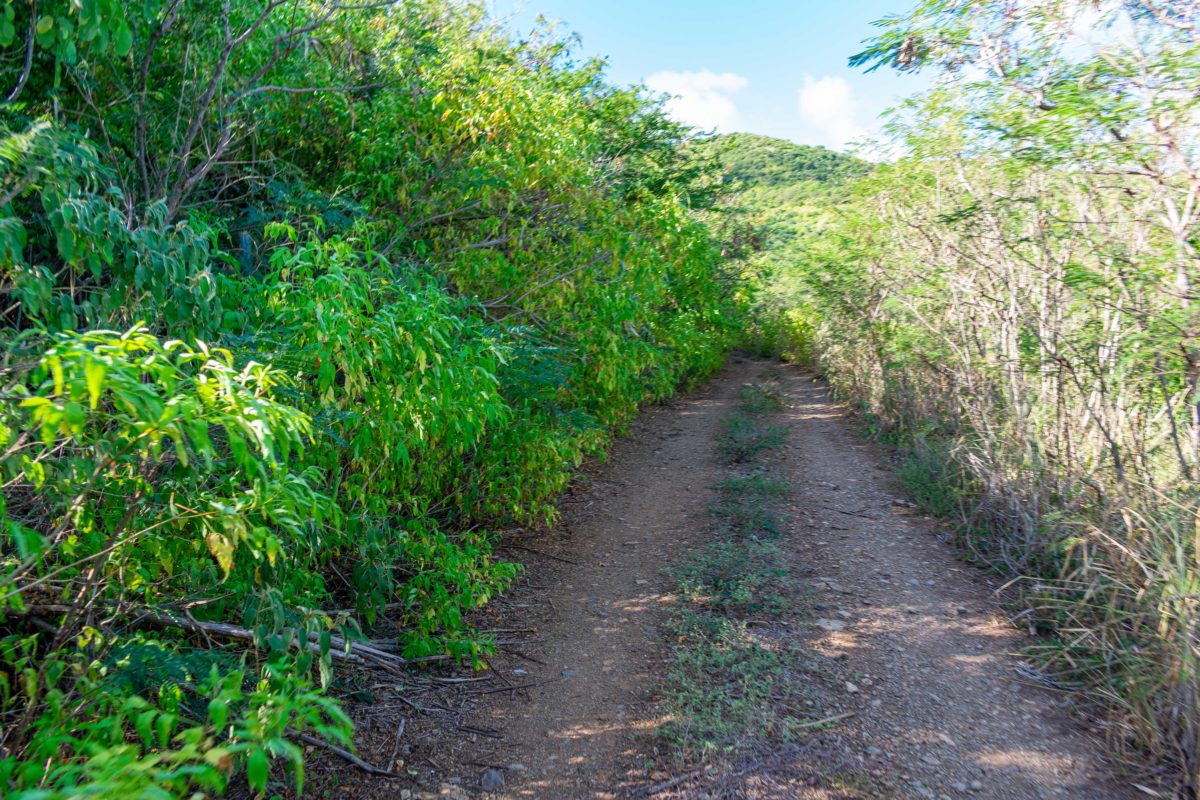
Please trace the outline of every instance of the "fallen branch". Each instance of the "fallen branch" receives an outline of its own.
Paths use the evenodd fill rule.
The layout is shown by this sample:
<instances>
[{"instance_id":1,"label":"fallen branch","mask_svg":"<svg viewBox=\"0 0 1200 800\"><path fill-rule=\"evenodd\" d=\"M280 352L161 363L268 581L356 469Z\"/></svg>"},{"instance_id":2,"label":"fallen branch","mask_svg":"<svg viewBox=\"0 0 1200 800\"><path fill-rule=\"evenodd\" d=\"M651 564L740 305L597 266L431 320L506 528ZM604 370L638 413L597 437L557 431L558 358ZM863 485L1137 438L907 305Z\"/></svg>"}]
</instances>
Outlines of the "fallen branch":
<instances>
[{"instance_id":1,"label":"fallen branch","mask_svg":"<svg viewBox=\"0 0 1200 800\"><path fill-rule=\"evenodd\" d=\"M874 521L879 521L880 517L876 516L872 516L861 512L849 511L823 505L819 508L844 515L857 517Z\"/></svg>"},{"instance_id":2,"label":"fallen branch","mask_svg":"<svg viewBox=\"0 0 1200 800\"><path fill-rule=\"evenodd\" d=\"M579 562L575 561L521 545L507 542L500 543L500 547L520 550L538 555L571 565L580 566Z\"/></svg>"},{"instance_id":3,"label":"fallen branch","mask_svg":"<svg viewBox=\"0 0 1200 800\"><path fill-rule=\"evenodd\" d=\"M330 636L329 654L332 659L361 666L375 666L397 674L404 674L403 666L448 660L450 656L442 654L409 659L385 651L368 644L345 639L339 636ZM201 635L254 643L256 639L255 633L249 629L228 623L197 620L189 614L173 614L145 608L129 620L129 624L136 626L151 626L163 628L176 628ZM65 604L39 604L28 608L27 614L72 614L72 606ZM321 650L318 632L309 632L304 647L319 655Z\"/></svg>"},{"instance_id":4,"label":"fallen branch","mask_svg":"<svg viewBox=\"0 0 1200 800\"><path fill-rule=\"evenodd\" d=\"M314 736L288 729L288 735L310 745L324 749L336 755L369 774L386 777L401 778L406 776L376 766L365 761L349 751Z\"/></svg>"},{"instance_id":5,"label":"fallen branch","mask_svg":"<svg viewBox=\"0 0 1200 800\"><path fill-rule=\"evenodd\" d=\"M666 781L653 785L645 790L643 796L646 797L651 797L700 776L704 773L704 768L698 768Z\"/></svg>"},{"instance_id":6,"label":"fallen branch","mask_svg":"<svg viewBox=\"0 0 1200 800\"><path fill-rule=\"evenodd\" d=\"M473 695L482 695L533 688L562 680L558 678L552 678L552 679L512 685L469 692Z\"/></svg>"},{"instance_id":7,"label":"fallen branch","mask_svg":"<svg viewBox=\"0 0 1200 800\"><path fill-rule=\"evenodd\" d=\"M797 728L809 728L834 722L851 717L855 716L856 712L847 712L818 720L806 722L795 726Z\"/></svg>"}]
</instances>

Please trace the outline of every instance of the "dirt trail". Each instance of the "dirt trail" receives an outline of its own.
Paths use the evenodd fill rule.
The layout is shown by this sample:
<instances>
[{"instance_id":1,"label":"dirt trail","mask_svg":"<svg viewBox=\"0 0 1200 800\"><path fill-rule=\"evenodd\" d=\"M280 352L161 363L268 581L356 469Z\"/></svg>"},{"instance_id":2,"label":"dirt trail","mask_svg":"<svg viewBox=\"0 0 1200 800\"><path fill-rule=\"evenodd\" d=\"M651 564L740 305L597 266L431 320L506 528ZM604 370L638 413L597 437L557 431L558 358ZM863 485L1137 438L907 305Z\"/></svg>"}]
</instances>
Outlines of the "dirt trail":
<instances>
[{"instance_id":1,"label":"dirt trail","mask_svg":"<svg viewBox=\"0 0 1200 800\"><path fill-rule=\"evenodd\" d=\"M861 439L822 383L786 368L778 379L788 402L779 417L790 429L789 445L778 461L795 487L788 506L785 546L806 586L812 614L782 633L802 640L813 657L820 716L854 715L791 750L775 750L774 759L796 752L786 780L768 775L731 796L821 799L878 797L1114 800L1135 796L1104 776L1097 755L1103 749L1066 716L1059 696L1023 677L1015 651L1023 640L1004 620L982 573L958 561L953 547L938 538L939 528L907 506L878 449ZM502 646L488 677L454 678L371 710L361 752L381 764L401 753L419 788L349 776L334 797L471 798L487 787L489 797L558 800L641 796L664 776L652 770L651 735L662 713L653 692L671 651L661 628L673 598L663 570L712 536L711 487L725 474L714 455L715 441L745 382L758 380L768 365L735 358L711 383L691 396L645 411L627 438L564 499L562 521L554 530L510 543L529 569L523 585L488 608L490 626L517 639ZM697 798L727 795L703 776L673 784L663 796ZM847 788L846 774L892 790ZM452 703L442 690L458 679L467 689ZM455 734L435 719L451 706ZM822 780L823 770L837 770L838 780ZM433 716L411 712L422 703Z\"/></svg>"},{"instance_id":2,"label":"dirt trail","mask_svg":"<svg viewBox=\"0 0 1200 800\"><path fill-rule=\"evenodd\" d=\"M1062 696L1038 686L1014 653L1024 640L1004 619L981 572L958 561L954 547L940 539L941 529L900 502L903 495L875 447L855 435L843 409L831 401L827 387L809 377L792 372L785 380L791 401L787 413L793 433L787 454L796 490L792 541L797 562L807 567L821 617L843 630L818 629L813 648L838 662L842 677L860 689L843 704L857 715L847 723L843 744L868 772L893 776L902 796L937 798L970 796L1012 799L1074 798L1094 800L1135 796L1104 776L1097 759L1102 745L1080 733L1061 706Z\"/></svg>"},{"instance_id":3,"label":"dirt trail","mask_svg":"<svg viewBox=\"0 0 1200 800\"><path fill-rule=\"evenodd\" d=\"M476 708L469 725L505 731L503 739L481 741L471 755L472 762L505 766L519 764L519 770L507 770L509 786L495 797L530 798L607 798L624 796L646 781L637 756L646 743L637 733L654 729L656 708L649 695L666 652L660 627L671 584L661 571L706 536L708 500L721 472L712 454L713 443L742 386L762 369L756 362L733 362L707 387L683 399L645 411L630 435L617 443L606 463L567 502L558 528L528 546L574 563L530 555L532 581L543 588L524 592L509 606L510 624L534 614L542 644L522 651L542 664L504 652L492 665L515 682L547 682L514 699L509 692Z\"/></svg>"}]
</instances>

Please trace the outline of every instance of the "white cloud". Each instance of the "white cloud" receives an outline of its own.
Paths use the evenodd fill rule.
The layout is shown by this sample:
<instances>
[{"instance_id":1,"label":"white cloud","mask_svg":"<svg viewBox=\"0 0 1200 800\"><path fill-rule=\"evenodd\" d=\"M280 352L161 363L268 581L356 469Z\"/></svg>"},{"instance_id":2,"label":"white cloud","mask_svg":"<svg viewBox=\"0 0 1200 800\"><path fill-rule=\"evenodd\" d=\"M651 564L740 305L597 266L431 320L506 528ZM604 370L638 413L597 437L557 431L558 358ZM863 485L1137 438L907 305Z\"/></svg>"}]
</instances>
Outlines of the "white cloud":
<instances>
[{"instance_id":1,"label":"white cloud","mask_svg":"<svg viewBox=\"0 0 1200 800\"><path fill-rule=\"evenodd\" d=\"M653 91L672 95L666 106L667 111L676 119L704 130L722 129L727 132L739 123L739 111L732 97L749 85L745 78L734 73L715 73L709 70L688 72L661 71L646 78L646 86Z\"/></svg>"},{"instance_id":2,"label":"white cloud","mask_svg":"<svg viewBox=\"0 0 1200 800\"><path fill-rule=\"evenodd\" d=\"M853 88L845 79L835 76L814 77L805 75L803 87L799 90L799 106L802 119L822 141L820 143L842 150L851 141L865 137L868 131L858 122L859 102L855 97Z\"/></svg>"}]
</instances>

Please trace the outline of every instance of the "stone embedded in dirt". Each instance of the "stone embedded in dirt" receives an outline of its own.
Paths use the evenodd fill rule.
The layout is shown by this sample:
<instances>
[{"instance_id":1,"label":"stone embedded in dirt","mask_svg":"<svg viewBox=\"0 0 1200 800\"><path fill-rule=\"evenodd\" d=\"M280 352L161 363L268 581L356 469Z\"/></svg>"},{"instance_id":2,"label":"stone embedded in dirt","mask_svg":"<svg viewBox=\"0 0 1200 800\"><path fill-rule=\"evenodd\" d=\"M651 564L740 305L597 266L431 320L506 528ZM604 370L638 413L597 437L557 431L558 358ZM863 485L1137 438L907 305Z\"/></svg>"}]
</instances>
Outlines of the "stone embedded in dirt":
<instances>
[{"instance_id":1,"label":"stone embedded in dirt","mask_svg":"<svg viewBox=\"0 0 1200 800\"><path fill-rule=\"evenodd\" d=\"M838 593L847 594L851 593L845 587L835 580L827 577L815 577L812 581L816 584L821 584L831 591Z\"/></svg>"},{"instance_id":2,"label":"stone embedded in dirt","mask_svg":"<svg viewBox=\"0 0 1200 800\"><path fill-rule=\"evenodd\" d=\"M576 673L576 671L572 669L565 669L560 671L560 675L565 678L573 677Z\"/></svg>"},{"instance_id":3,"label":"stone embedded in dirt","mask_svg":"<svg viewBox=\"0 0 1200 800\"><path fill-rule=\"evenodd\" d=\"M845 688L848 693L853 694L859 693L860 690L858 686L852 682L847 681L845 684Z\"/></svg>"},{"instance_id":4,"label":"stone embedded in dirt","mask_svg":"<svg viewBox=\"0 0 1200 800\"><path fill-rule=\"evenodd\" d=\"M524 764L518 762L514 762L507 765L506 769L510 772L517 773L523 772L526 768Z\"/></svg>"},{"instance_id":5,"label":"stone embedded in dirt","mask_svg":"<svg viewBox=\"0 0 1200 800\"><path fill-rule=\"evenodd\" d=\"M843 631L845 628L845 622L839 620L820 618L818 618L815 622L817 626L831 632Z\"/></svg>"},{"instance_id":6,"label":"stone embedded in dirt","mask_svg":"<svg viewBox=\"0 0 1200 800\"><path fill-rule=\"evenodd\" d=\"M920 781L913 781L911 785L916 792L923 798L929 800L933 800L935 797L934 793Z\"/></svg>"},{"instance_id":7,"label":"stone embedded in dirt","mask_svg":"<svg viewBox=\"0 0 1200 800\"><path fill-rule=\"evenodd\" d=\"M493 792L498 791L504 787L505 783L505 779L503 774L499 769L489 768L483 772L480 781L481 789L485 792Z\"/></svg>"}]
</instances>

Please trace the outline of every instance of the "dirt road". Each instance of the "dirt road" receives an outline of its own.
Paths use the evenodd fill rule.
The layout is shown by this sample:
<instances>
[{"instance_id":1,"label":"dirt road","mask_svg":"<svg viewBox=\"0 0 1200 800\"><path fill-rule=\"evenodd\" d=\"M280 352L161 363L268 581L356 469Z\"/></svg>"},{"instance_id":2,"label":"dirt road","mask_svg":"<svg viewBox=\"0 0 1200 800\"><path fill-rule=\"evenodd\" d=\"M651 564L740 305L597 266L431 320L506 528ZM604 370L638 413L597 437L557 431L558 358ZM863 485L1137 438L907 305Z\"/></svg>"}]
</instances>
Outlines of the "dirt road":
<instances>
[{"instance_id":1,"label":"dirt road","mask_svg":"<svg viewBox=\"0 0 1200 800\"><path fill-rule=\"evenodd\" d=\"M847 695L843 707L855 713L840 736L847 751L869 772L890 777L900 797L966 797L1028 799L1133 797L1126 789L1105 778L1098 759L1103 745L1082 734L1063 708L1064 696L1038 685L1037 676L1015 654L1025 641L1006 619L983 572L962 562L941 528L908 506L879 449L856 435L844 409L831 401L827 387L810 377L794 371L784 380L790 400L786 413L793 433L787 456L794 488L792 549L796 561L806 566L820 616L842 622L831 631L814 623L812 649L839 664L839 676L860 689Z\"/></svg>"},{"instance_id":2,"label":"dirt road","mask_svg":"<svg viewBox=\"0 0 1200 800\"><path fill-rule=\"evenodd\" d=\"M773 369L790 439L777 461L793 488L786 507L784 546L809 608L784 633L803 641L820 701L811 713L840 720L761 764L761 774L732 784L702 770L664 773L662 749L654 735L666 707L655 694L673 646L662 625L675 599L664 569L715 535L707 507L723 468L714 456L715 440L743 385L760 379L768 364L735 358L712 382L686 398L647 410L602 465L594 467L564 500L561 522L554 530L512 540L507 555L527 562L525 583L489 609L488 622L504 642L486 675L442 678L403 690L403 700L358 714L367 720L361 752L372 760L404 768L415 782L347 775L336 797L375 797L617 798L634 797L961 798L1105 800L1141 796L1105 775L1101 748L1062 707L1062 695L1038 684L1037 675L1013 655L1023 643L998 607L984 573L961 562L937 525L906 504L880 450L855 434L854 425L821 383L797 371Z\"/></svg>"}]
</instances>

